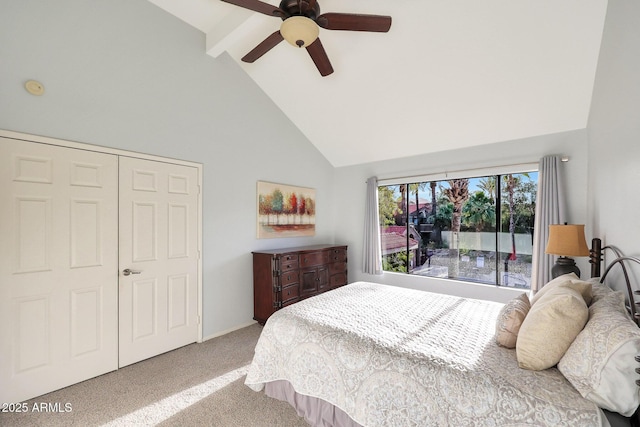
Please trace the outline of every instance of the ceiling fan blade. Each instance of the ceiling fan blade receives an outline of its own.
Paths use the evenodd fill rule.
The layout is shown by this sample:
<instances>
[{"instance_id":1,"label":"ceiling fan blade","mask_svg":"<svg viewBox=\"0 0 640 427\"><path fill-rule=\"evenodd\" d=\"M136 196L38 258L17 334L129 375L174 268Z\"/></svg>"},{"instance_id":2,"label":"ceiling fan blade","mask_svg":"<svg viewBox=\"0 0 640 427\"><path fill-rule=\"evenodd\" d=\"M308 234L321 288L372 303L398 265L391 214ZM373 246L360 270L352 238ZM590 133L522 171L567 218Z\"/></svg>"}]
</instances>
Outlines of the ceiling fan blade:
<instances>
[{"instance_id":1,"label":"ceiling fan blade","mask_svg":"<svg viewBox=\"0 0 640 427\"><path fill-rule=\"evenodd\" d=\"M327 55L321 43L319 38L306 47L306 48L321 75L326 76L330 74L334 71Z\"/></svg>"},{"instance_id":2,"label":"ceiling fan blade","mask_svg":"<svg viewBox=\"0 0 640 427\"><path fill-rule=\"evenodd\" d=\"M335 13L327 13L319 16L316 21L319 26L326 29L333 30L365 31L376 32L388 32L390 28L392 20L391 16L357 14Z\"/></svg>"},{"instance_id":3,"label":"ceiling fan blade","mask_svg":"<svg viewBox=\"0 0 640 427\"><path fill-rule=\"evenodd\" d=\"M270 35L247 54L241 59L244 62L253 63L262 56L278 44L283 40L283 38L279 30Z\"/></svg>"},{"instance_id":4,"label":"ceiling fan blade","mask_svg":"<svg viewBox=\"0 0 640 427\"><path fill-rule=\"evenodd\" d=\"M286 13L280 8L258 0L222 0L222 1L267 15L272 16L281 17L286 16Z\"/></svg>"}]
</instances>

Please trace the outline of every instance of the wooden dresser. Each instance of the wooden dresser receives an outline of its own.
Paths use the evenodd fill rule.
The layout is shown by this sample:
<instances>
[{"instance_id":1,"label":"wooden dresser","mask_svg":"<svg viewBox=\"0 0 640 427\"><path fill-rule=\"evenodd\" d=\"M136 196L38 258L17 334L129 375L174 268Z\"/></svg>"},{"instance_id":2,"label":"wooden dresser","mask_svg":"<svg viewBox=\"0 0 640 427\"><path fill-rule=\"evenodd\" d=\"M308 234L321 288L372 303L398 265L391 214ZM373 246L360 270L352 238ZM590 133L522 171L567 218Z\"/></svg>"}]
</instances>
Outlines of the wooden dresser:
<instances>
[{"instance_id":1,"label":"wooden dresser","mask_svg":"<svg viewBox=\"0 0 640 427\"><path fill-rule=\"evenodd\" d=\"M282 249L252 252L253 256L254 304L254 319L263 325L270 315L277 310L283 307L334 288L347 284L347 245L315 245Z\"/></svg>"}]
</instances>

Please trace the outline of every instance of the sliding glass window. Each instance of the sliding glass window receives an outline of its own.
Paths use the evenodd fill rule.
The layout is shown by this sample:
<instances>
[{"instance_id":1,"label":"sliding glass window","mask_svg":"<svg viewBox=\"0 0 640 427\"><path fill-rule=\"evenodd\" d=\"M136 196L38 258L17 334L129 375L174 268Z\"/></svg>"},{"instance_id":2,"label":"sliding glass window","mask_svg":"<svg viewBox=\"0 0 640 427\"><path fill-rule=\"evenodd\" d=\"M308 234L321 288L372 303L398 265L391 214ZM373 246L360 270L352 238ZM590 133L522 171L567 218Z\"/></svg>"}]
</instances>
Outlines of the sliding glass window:
<instances>
[{"instance_id":1,"label":"sliding glass window","mask_svg":"<svg viewBox=\"0 0 640 427\"><path fill-rule=\"evenodd\" d=\"M531 282L533 233L538 172L528 172L491 175L476 177L426 181L378 186L383 269L387 271L528 289Z\"/></svg>"}]
</instances>

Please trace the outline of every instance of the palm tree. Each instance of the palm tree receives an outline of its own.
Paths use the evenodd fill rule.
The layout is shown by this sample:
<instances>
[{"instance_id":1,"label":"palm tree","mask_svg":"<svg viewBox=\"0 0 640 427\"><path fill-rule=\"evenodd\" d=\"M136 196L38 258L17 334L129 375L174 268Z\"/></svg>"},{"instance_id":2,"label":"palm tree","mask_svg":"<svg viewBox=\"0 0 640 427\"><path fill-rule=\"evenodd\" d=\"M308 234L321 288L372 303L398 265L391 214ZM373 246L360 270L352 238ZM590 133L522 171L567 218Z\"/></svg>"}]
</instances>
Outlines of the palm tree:
<instances>
[{"instance_id":1,"label":"palm tree","mask_svg":"<svg viewBox=\"0 0 640 427\"><path fill-rule=\"evenodd\" d=\"M415 195L416 209L416 218L418 218L419 210L419 192L424 190L426 186L427 182L421 182L419 183L409 184L409 192Z\"/></svg>"},{"instance_id":2,"label":"palm tree","mask_svg":"<svg viewBox=\"0 0 640 427\"><path fill-rule=\"evenodd\" d=\"M468 186L470 181L467 177L463 179L448 180L449 188L445 188L443 191L449 200L453 205L453 211L451 227L451 232L460 233L462 209L469 196Z\"/></svg>"},{"instance_id":3,"label":"palm tree","mask_svg":"<svg viewBox=\"0 0 640 427\"><path fill-rule=\"evenodd\" d=\"M405 184L400 184L399 189L401 196L400 208L398 214L399 215L405 213L406 207L406 201L407 185ZM397 225L406 225L406 216L404 216L405 220L404 224L402 224L398 217L397 216L396 223Z\"/></svg>"},{"instance_id":4,"label":"palm tree","mask_svg":"<svg viewBox=\"0 0 640 427\"><path fill-rule=\"evenodd\" d=\"M481 232L487 224L495 224L496 215L495 214L495 205L483 191L476 191L468 200L463 209L463 218L465 225L469 227L473 226L477 232Z\"/></svg>"},{"instance_id":5,"label":"palm tree","mask_svg":"<svg viewBox=\"0 0 640 427\"><path fill-rule=\"evenodd\" d=\"M515 209L516 209L514 196L516 189L520 184L521 180L519 177L512 174L507 174L503 176L505 188L508 194L509 220L509 229L512 246L512 251L507 260L514 261L517 259L517 254L515 240ZM529 178L529 173L523 173L519 175Z\"/></svg>"},{"instance_id":6,"label":"palm tree","mask_svg":"<svg viewBox=\"0 0 640 427\"><path fill-rule=\"evenodd\" d=\"M434 221L435 224L436 212L437 207L436 192L437 183L436 181L432 181L430 182L431 194L431 204L432 206L431 215L433 215Z\"/></svg>"},{"instance_id":7,"label":"palm tree","mask_svg":"<svg viewBox=\"0 0 640 427\"><path fill-rule=\"evenodd\" d=\"M496 185L496 176L488 176L480 179L479 182L478 187L487 193L491 203L495 203Z\"/></svg>"},{"instance_id":8,"label":"palm tree","mask_svg":"<svg viewBox=\"0 0 640 427\"><path fill-rule=\"evenodd\" d=\"M448 180L449 188L443 189L443 192L453 205L453 211L451 223L451 229L450 256L454 261L451 272L449 272L449 277L457 277L459 270L459 248L458 239L461 226L461 218L463 206L469 197L469 193L468 189L469 181L468 177L463 179Z\"/></svg>"}]
</instances>

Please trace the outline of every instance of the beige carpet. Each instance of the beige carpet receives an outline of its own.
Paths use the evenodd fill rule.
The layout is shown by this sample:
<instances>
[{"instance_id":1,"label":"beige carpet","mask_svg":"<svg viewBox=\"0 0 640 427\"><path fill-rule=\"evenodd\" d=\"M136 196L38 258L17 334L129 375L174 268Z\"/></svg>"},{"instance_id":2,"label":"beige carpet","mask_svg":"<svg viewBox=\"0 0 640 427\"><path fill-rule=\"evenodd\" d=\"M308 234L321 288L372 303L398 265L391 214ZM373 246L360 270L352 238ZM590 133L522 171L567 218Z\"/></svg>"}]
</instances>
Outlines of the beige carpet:
<instances>
[{"instance_id":1,"label":"beige carpet","mask_svg":"<svg viewBox=\"0 0 640 427\"><path fill-rule=\"evenodd\" d=\"M256 324L200 344L193 344L153 358L48 394L26 402L29 411L25 413L0 413L0 426L147 426L151 425L172 426L190 426L305 427L309 425L286 403L266 397L263 393L256 393L244 385L247 366L251 361L261 327ZM49 411L37 412L38 407Z\"/></svg>"}]
</instances>

